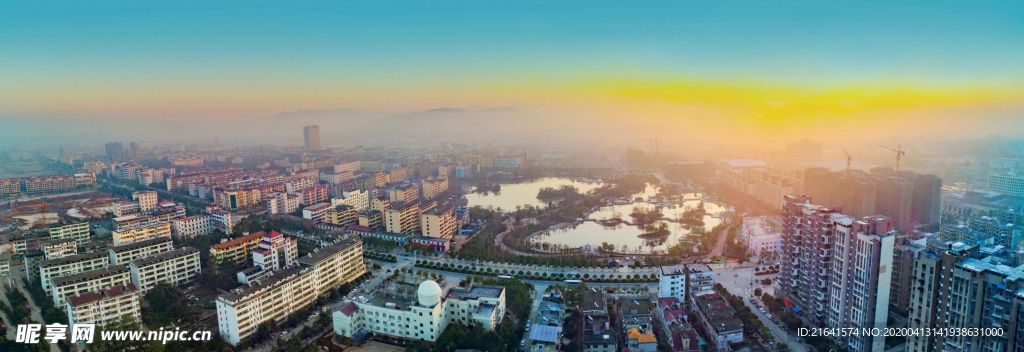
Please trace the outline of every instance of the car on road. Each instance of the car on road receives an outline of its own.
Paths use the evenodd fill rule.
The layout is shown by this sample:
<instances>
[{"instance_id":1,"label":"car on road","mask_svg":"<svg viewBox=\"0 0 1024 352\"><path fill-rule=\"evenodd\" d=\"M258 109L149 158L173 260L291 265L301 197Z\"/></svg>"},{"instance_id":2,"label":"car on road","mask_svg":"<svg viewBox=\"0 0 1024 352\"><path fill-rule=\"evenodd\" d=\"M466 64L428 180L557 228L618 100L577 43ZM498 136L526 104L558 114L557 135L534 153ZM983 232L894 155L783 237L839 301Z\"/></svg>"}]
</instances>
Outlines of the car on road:
<instances>
[{"instance_id":1,"label":"car on road","mask_svg":"<svg viewBox=\"0 0 1024 352\"><path fill-rule=\"evenodd\" d=\"M526 341L527 340L523 339L520 344L521 347L525 347L526 345Z\"/></svg>"},{"instance_id":2,"label":"car on road","mask_svg":"<svg viewBox=\"0 0 1024 352\"><path fill-rule=\"evenodd\" d=\"M531 328L531 325L527 325L525 329L526 332L529 332Z\"/></svg>"},{"instance_id":3,"label":"car on road","mask_svg":"<svg viewBox=\"0 0 1024 352\"><path fill-rule=\"evenodd\" d=\"M765 309L762 307L760 307L758 308L760 312L765 313Z\"/></svg>"},{"instance_id":4,"label":"car on road","mask_svg":"<svg viewBox=\"0 0 1024 352\"><path fill-rule=\"evenodd\" d=\"M766 318L767 316L770 320L771 319L773 318L771 314L770 313L766 313Z\"/></svg>"}]
</instances>

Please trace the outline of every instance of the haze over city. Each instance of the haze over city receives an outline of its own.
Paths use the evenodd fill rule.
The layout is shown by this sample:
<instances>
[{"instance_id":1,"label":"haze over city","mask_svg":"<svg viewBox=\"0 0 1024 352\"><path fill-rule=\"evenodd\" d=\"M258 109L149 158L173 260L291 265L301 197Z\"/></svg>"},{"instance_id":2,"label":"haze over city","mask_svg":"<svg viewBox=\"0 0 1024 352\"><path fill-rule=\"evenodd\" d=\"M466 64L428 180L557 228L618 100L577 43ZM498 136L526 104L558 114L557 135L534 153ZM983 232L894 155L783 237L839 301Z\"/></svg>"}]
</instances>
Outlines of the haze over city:
<instances>
[{"instance_id":1,"label":"haze over city","mask_svg":"<svg viewBox=\"0 0 1024 352\"><path fill-rule=\"evenodd\" d=\"M537 1L249 1L173 1L15 2L0 4L0 352L1024 352L1024 1Z\"/></svg>"}]
</instances>

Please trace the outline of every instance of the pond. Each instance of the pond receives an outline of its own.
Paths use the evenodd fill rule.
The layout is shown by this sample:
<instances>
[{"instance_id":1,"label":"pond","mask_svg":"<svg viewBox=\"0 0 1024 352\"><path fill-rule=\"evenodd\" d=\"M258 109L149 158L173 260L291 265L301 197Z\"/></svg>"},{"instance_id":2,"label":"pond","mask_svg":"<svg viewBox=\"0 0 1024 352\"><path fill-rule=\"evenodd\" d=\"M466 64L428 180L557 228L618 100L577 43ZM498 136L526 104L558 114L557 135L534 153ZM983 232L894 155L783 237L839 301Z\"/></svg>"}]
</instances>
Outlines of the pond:
<instances>
[{"instance_id":1,"label":"pond","mask_svg":"<svg viewBox=\"0 0 1024 352\"><path fill-rule=\"evenodd\" d=\"M671 247L688 238L694 232L689 226L675 222L665 221L654 222L655 226L666 225L670 233L666 237L655 239L648 239L637 237L647 232L639 226L622 223L610 227L594 221L583 221L561 228L539 233L531 236L530 241L574 248L589 244L596 249L606 242L616 246L615 251L621 253L649 253L657 251L666 252ZM686 210L696 208L702 204L707 213L702 217L704 231L709 231L722 222L717 216L728 209L719 203L701 202L699 193L683 194L683 201L672 205L658 207L654 204L645 202L636 202L632 204L604 206L596 210L588 216L587 220L606 220L618 218L632 223L634 209L649 210L657 207L666 218L673 219L679 218ZM646 191L633 195L645 199L656 192L650 192L650 185Z\"/></svg>"},{"instance_id":2,"label":"pond","mask_svg":"<svg viewBox=\"0 0 1024 352\"><path fill-rule=\"evenodd\" d=\"M543 208L545 203L537 199L537 195L542 188L550 187L557 189L563 186L568 185L576 187L579 192L585 193L604 185L605 183L585 182L563 177L546 177L518 183L501 184L501 191L497 193L467 193L465 197L470 207L479 205L485 208L491 207L495 209L500 208L504 210L515 210L516 206L530 205Z\"/></svg>"}]
</instances>

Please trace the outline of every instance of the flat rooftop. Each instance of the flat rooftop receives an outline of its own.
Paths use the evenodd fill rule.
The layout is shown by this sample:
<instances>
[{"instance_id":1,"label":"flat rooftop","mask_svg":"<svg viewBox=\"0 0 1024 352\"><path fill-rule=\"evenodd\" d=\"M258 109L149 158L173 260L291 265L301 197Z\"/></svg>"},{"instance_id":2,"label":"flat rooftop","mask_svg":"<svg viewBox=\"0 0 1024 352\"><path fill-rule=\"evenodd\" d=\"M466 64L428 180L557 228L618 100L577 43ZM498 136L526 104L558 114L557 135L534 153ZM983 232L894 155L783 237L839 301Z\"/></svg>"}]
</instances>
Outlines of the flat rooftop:
<instances>
[{"instance_id":1,"label":"flat rooftop","mask_svg":"<svg viewBox=\"0 0 1024 352\"><path fill-rule=\"evenodd\" d=\"M319 248L313 252L296 260L299 261L297 262L309 265L314 265L340 252L349 248L357 243L357 241L351 240L343 240L338 243L323 248Z\"/></svg>"},{"instance_id":2,"label":"flat rooftop","mask_svg":"<svg viewBox=\"0 0 1024 352\"><path fill-rule=\"evenodd\" d=\"M164 243L171 243L172 239L168 237L158 237L153 239L137 242L136 242L121 246L112 247L108 248L116 253L126 252Z\"/></svg>"},{"instance_id":3,"label":"flat rooftop","mask_svg":"<svg viewBox=\"0 0 1024 352\"><path fill-rule=\"evenodd\" d=\"M115 265L107 268L88 271L63 277L53 278L51 280L55 286L62 286L68 284L79 282L83 282L99 278L122 274L131 272L128 268L123 265Z\"/></svg>"},{"instance_id":4,"label":"flat rooftop","mask_svg":"<svg viewBox=\"0 0 1024 352\"><path fill-rule=\"evenodd\" d=\"M459 287L452 288L446 296L447 298L464 299L489 298L496 298L500 297L505 288L501 286L483 285L475 285L469 290Z\"/></svg>"},{"instance_id":5,"label":"flat rooftop","mask_svg":"<svg viewBox=\"0 0 1024 352\"><path fill-rule=\"evenodd\" d=\"M54 259L42 261L40 264L41 267L48 267L64 265L85 261L94 260L100 258L108 259L108 254L103 252L87 252L89 253L78 254L70 256Z\"/></svg>"},{"instance_id":6,"label":"flat rooftop","mask_svg":"<svg viewBox=\"0 0 1024 352\"><path fill-rule=\"evenodd\" d=\"M292 267L290 268L274 271L265 276L253 281L248 284L232 290L227 293L221 294L219 297L232 302L236 302L243 299L252 294L266 288L271 287L289 279L302 271L303 267Z\"/></svg>"},{"instance_id":7,"label":"flat rooftop","mask_svg":"<svg viewBox=\"0 0 1024 352\"><path fill-rule=\"evenodd\" d=\"M199 252L197 249L190 247L185 247L183 248L164 252L154 255L145 257L131 261L131 263L137 267L143 267L158 264L168 260L188 256L194 254L198 256Z\"/></svg>"}]
</instances>

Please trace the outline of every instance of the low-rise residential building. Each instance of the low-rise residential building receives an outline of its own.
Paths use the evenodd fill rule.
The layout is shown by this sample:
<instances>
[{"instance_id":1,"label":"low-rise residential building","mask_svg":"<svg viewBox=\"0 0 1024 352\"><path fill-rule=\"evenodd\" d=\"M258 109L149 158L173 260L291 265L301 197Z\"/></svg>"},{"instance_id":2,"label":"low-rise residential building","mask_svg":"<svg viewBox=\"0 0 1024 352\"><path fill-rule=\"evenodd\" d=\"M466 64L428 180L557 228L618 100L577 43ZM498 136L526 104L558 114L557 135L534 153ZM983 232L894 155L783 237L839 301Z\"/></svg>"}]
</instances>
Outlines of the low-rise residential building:
<instances>
[{"instance_id":1,"label":"low-rise residential building","mask_svg":"<svg viewBox=\"0 0 1024 352\"><path fill-rule=\"evenodd\" d=\"M149 212L153 211L156 207L158 200L158 196L156 191L140 191L138 192L133 192L132 195L133 200L139 203L139 208L141 212Z\"/></svg>"},{"instance_id":2,"label":"low-rise residential building","mask_svg":"<svg viewBox=\"0 0 1024 352\"><path fill-rule=\"evenodd\" d=\"M449 239L453 237L457 229L455 216L452 208L436 208L429 211L423 212L420 217L420 222L421 232L423 236L429 237Z\"/></svg>"},{"instance_id":3,"label":"low-rise residential building","mask_svg":"<svg viewBox=\"0 0 1024 352\"><path fill-rule=\"evenodd\" d=\"M130 270L123 265L114 265L106 268L82 272L67 276L50 278L53 297L55 306L62 306L66 297L79 295L87 292L98 291L105 288L117 285L130 284Z\"/></svg>"},{"instance_id":4,"label":"low-rise residential building","mask_svg":"<svg viewBox=\"0 0 1024 352\"><path fill-rule=\"evenodd\" d=\"M109 323L119 321L124 317L129 317L141 323L141 315L140 292L131 282L124 284L118 284L95 291L86 292L73 296L67 297L63 306L68 315L68 322L72 329L78 324L94 324L101 327Z\"/></svg>"},{"instance_id":5,"label":"low-rise residential building","mask_svg":"<svg viewBox=\"0 0 1024 352\"><path fill-rule=\"evenodd\" d=\"M297 194L291 194L284 192L276 192L266 199L268 212L272 214L290 214L296 212L302 202L301 195Z\"/></svg>"},{"instance_id":6,"label":"low-rise residential building","mask_svg":"<svg viewBox=\"0 0 1024 352\"><path fill-rule=\"evenodd\" d=\"M757 216L755 217L746 217L743 219L742 232L741 236L749 252L755 256L761 256L770 253L778 253L780 248L780 241L781 231L777 223L773 227L766 216Z\"/></svg>"},{"instance_id":7,"label":"low-rise residential building","mask_svg":"<svg viewBox=\"0 0 1024 352\"><path fill-rule=\"evenodd\" d=\"M327 209L324 215L323 222L329 224L339 226L345 226L359 222L358 221L358 214L355 208L344 204L333 206Z\"/></svg>"},{"instance_id":8,"label":"low-rise residential building","mask_svg":"<svg viewBox=\"0 0 1024 352\"><path fill-rule=\"evenodd\" d=\"M201 272L199 251L191 247L186 247L179 249L165 252L133 260L127 265L131 272L131 280L142 293L161 283L167 283L177 287L194 282L196 275Z\"/></svg>"},{"instance_id":9,"label":"low-rise residential building","mask_svg":"<svg viewBox=\"0 0 1024 352\"><path fill-rule=\"evenodd\" d=\"M328 185L316 185L315 186L307 187L295 192L300 194L302 203L306 205L314 204L318 203L329 202Z\"/></svg>"},{"instance_id":10,"label":"low-rise residential building","mask_svg":"<svg viewBox=\"0 0 1024 352\"><path fill-rule=\"evenodd\" d=\"M162 237L170 238L172 237L170 225L169 223L163 223L157 225L122 231L113 231L113 243L115 247Z\"/></svg>"},{"instance_id":11,"label":"low-rise residential building","mask_svg":"<svg viewBox=\"0 0 1024 352\"><path fill-rule=\"evenodd\" d=\"M709 344L715 349L720 350L729 350L729 343L737 343L743 341L743 324L741 320L737 318L735 312L724 298L716 293L710 292L694 296L694 301L693 305L699 322L703 327L709 340Z\"/></svg>"},{"instance_id":12,"label":"low-rise residential building","mask_svg":"<svg viewBox=\"0 0 1024 352\"><path fill-rule=\"evenodd\" d=\"M74 239L78 242L81 243L89 240L90 234L89 222L78 222L80 223L75 223L53 226L48 229L51 239L63 239L70 238Z\"/></svg>"},{"instance_id":13,"label":"low-rise residential building","mask_svg":"<svg viewBox=\"0 0 1024 352\"><path fill-rule=\"evenodd\" d=\"M42 244L51 239L51 238L48 234L38 233L32 233L13 237L10 238L12 252L14 254L19 254L24 253L30 250L40 250Z\"/></svg>"},{"instance_id":14,"label":"low-rise residential building","mask_svg":"<svg viewBox=\"0 0 1024 352\"><path fill-rule=\"evenodd\" d=\"M232 233L233 229L233 223L231 211L227 211L218 209L209 209L208 212L213 217L213 221L214 227L220 230L224 233L228 234Z\"/></svg>"},{"instance_id":15,"label":"low-rise residential building","mask_svg":"<svg viewBox=\"0 0 1024 352\"><path fill-rule=\"evenodd\" d=\"M23 192L30 196L34 196L69 192L75 189L75 177L72 175L48 175L46 176L26 177L21 179L21 184Z\"/></svg>"},{"instance_id":16,"label":"low-rise residential building","mask_svg":"<svg viewBox=\"0 0 1024 352\"><path fill-rule=\"evenodd\" d=\"M208 214L201 214L192 216L171 220L172 234L181 238L189 238L201 235L211 234L215 229L212 215Z\"/></svg>"},{"instance_id":17,"label":"low-rise residential building","mask_svg":"<svg viewBox=\"0 0 1024 352\"><path fill-rule=\"evenodd\" d=\"M675 297L680 301L688 304L692 304L693 295L698 292L707 291L714 288L713 272L711 268L704 264L680 264L678 265L670 265L661 267L659 279L659 297Z\"/></svg>"},{"instance_id":18,"label":"low-rise residential building","mask_svg":"<svg viewBox=\"0 0 1024 352\"><path fill-rule=\"evenodd\" d=\"M219 189L214 189L214 202L222 209L233 210L244 209L256 205L261 199L261 191L257 188L253 188L251 189L239 189L235 190Z\"/></svg>"},{"instance_id":19,"label":"low-rise residential building","mask_svg":"<svg viewBox=\"0 0 1024 352\"><path fill-rule=\"evenodd\" d=\"M266 233L261 231L250 234L247 233L240 237L229 240L221 240L223 241L210 247L210 257L218 264L229 262L241 266L245 266L251 256L252 250L258 247L260 242Z\"/></svg>"},{"instance_id":20,"label":"low-rise residential building","mask_svg":"<svg viewBox=\"0 0 1024 352\"><path fill-rule=\"evenodd\" d=\"M58 240L51 239L40 244L40 248L43 252L45 260L56 259L77 254L77 243L75 239L69 238L65 239L56 239Z\"/></svg>"},{"instance_id":21,"label":"low-rise residential building","mask_svg":"<svg viewBox=\"0 0 1024 352\"><path fill-rule=\"evenodd\" d=\"M108 249L109 260L111 265L121 264L125 265L131 261L140 258L149 256L163 252L173 250L173 244L171 238L167 237L159 237L153 239L131 243L127 245L114 247Z\"/></svg>"},{"instance_id":22,"label":"low-rise residential building","mask_svg":"<svg viewBox=\"0 0 1024 352\"><path fill-rule=\"evenodd\" d=\"M648 331L641 332L639 328L629 328L627 331L627 338L626 345L628 350L632 352L644 351L645 352L652 352L657 351L657 340L655 336L652 332Z\"/></svg>"},{"instance_id":23,"label":"low-rise residential building","mask_svg":"<svg viewBox=\"0 0 1024 352\"><path fill-rule=\"evenodd\" d=\"M40 282L44 290L48 295L52 295L50 283L50 279L60 277L69 276L83 272L101 269L107 267L110 263L108 255L103 252L90 252L87 253L64 257L40 262L38 268L41 278Z\"/></svg>"},{"instance_id":24,"label":"low-rise residential building","mask_svg":"<svg viewBox=\"0 0 1024 352\"><path fill-rule=\"evenodd\" d=\"M303 218L315 221L316 222L323 222L325 216L328 211L332 208L330 203L318 203L309 206L303 209Z\"/></svg>"},{"instance_id":25,"label":"low-rise residential building","mask_svg":"<svg viewBox=\"0 0 1024 352\"><path fill-rule=\"evenodd\" d=\"M365 190L353 190L349 191L343 191L340 198L335 198L331 199L332 205L337 205L344 204L354 208L358 212L363 212L369 210L370 206L369 196L369 192Z\"/></svg>"},{"instance_id":26,"label":"low-rise residential building","mask_svg":"<svg viewBox=\"0 0 1024 352\"><path fill-rule=\"evenodd\" d=\"M419 199L419 188L413 185L405 185L397 187L391 189L388 194L388 198L391 203L403 203L414 202Z\"/></svg>"},{"instance_id":27,"label":"low-rise residential building","mask_svg":"<svg viewBox=\"0 0 1024 352\"><path fill-rule=\"evenodd\" d=\"M297 243L297 239L291 238L272 230L270 233L264 235L259 244L259 246L252 251L253 264L258 267L267 272L276 270L293 265L298 256Z\"/></svg>"},{"instance_id":28,"label":"low-rise residential building","mask_svg":"<svg viewBox=\"0 0 1024 352\"><path fill-rule=\"evenodd\" d=\"M419 231L420 223L420 216L421 210L418 203L412 203L394 204L393 202L392 206L384 211L384 224L386 232L399 233L412 233Z\"/></svg>"},{"instance_id":29,"label":"low-rise residential building","mask_svg":"<svg viewBox=\"0 0 1024 352\"><path fill-rule=\"evenodd\" d=\"M315 251L297 260L298 265L285 269L267 273L250 284L221 295L216 299L218 328L223 339L233 345L252 335L260 324L267 322L279 322L285 320L291 314L301 310L313 303L318 296L344 283L352 281L366 272L363 258L361 241L343 241Z\"/></svg>"},{"instance_id":30,"label":"low-rise residential building","mask_svg":"<svg viewBox=\"0 0 1024 352\"><path fill-rule=\"evenodd\" d=\"M433 199L442 193L448 190L448 179L446 175L442 177L435 178L431 178L424 180L421 184L422 188L422 192L423 198L428 199Z\"/></svg>"}]
</instances>

